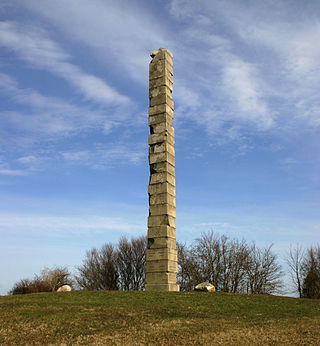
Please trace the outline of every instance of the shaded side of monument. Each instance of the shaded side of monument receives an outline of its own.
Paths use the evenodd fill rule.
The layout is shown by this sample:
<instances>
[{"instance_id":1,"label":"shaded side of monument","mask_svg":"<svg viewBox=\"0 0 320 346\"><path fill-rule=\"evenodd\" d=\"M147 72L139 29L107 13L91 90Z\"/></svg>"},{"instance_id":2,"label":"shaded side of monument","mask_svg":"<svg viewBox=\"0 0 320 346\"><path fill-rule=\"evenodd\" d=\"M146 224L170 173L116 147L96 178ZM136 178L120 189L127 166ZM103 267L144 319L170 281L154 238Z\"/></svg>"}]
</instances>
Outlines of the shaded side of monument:
<instances>
[{"instance_id":1,"label":"shaded side of monument","mask_svg":"<svg viewBox=\"0 0 320 346\"><path fill-rule=\"evenodd\" d=\"M167 49L161 48L151 53L152 60L149 67L149 98L150 102L149 113L149 124L150 128L149 143L149 153L150 179L148 188L149 198L148 237L148 248L146 254L146 291L179 291L179 287L176 282L177 278L177 256L175 230L176 205L175 188L175 160L173 118L173 114L174 104L172 98L173 76L173 70L172 53Z\"/></svg>"}]
</instances>

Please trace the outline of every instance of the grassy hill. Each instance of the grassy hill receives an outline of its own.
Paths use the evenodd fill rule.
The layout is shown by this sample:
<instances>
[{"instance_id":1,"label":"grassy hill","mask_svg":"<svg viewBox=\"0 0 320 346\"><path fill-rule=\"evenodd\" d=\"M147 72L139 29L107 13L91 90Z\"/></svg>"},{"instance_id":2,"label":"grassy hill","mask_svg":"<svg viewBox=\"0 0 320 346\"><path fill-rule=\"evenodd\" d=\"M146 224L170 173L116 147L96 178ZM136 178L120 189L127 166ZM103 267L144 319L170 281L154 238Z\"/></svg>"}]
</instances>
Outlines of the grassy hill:
<instances>
[{"instance_id":1,"label":"grassy hill","mask_svg":"<svg viewBox=\"0 0 320 346\"><path fill-rule=\"evenodd\" d=\"M241 345L281 344L286 345L320 345L320 301L270 296L252 296L236 294L214 293L173 293L135 292L85 292L76 291L65 293L46 293L0 297L0 345L33 344L57 344L142 345L147 344L170 345L234 344Z\"/></svg>"}]
</instances>

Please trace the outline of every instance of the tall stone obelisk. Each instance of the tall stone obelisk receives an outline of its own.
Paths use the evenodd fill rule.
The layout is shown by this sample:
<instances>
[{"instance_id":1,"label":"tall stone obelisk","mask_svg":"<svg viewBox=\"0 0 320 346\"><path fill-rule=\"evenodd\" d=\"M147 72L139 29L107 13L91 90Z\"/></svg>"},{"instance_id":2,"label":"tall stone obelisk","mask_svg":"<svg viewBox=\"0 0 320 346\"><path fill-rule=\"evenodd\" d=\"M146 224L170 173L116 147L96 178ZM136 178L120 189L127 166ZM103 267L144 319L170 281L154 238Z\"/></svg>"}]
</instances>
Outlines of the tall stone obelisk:
<instances>
[{"instance_id":1,"label":"tall stone obelisk","mask_svg":"<svg viewBox=\"0 0 320 346\"><path fill-rule=\"evenodd\" d=\"M149 98L150 102L149 113L149 125L150 127L149 148L150 179L148 188L149 198L148 239L148 247L146 255L146 284L145 289L148 291L179 291L179 287L176 282L177 270L177 256L175 230L176 204L175 191L175 160L173 118L173 114L174 104L172 98L173 72L172 53L167 49L161 48L151 53L152 60L149 67Z\"/></svg>"}]
</instances>

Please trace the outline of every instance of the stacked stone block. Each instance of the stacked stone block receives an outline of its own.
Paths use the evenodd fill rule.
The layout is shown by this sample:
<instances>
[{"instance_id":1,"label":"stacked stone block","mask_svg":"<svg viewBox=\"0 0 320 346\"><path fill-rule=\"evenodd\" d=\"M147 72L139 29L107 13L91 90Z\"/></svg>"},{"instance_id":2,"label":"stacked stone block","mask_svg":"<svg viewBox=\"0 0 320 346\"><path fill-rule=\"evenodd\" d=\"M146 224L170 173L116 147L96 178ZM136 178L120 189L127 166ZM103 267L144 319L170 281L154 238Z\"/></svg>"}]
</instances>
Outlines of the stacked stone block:
<instances>
[{"instance_id":1,"label":"stacked stone block","mask_svg":"<svg viewBox=\"0 0 320 346\"><path fill-rule=\"evenodd\" d=\"M172 99L173 73L172 55L170 51L161 47L160 49L151 53L152 60L150 64L149 73L149 98L150 102L149 113L149 123L150 129L149 146L150 181L148 186L149 200L148 237L148 247L146 255L146 290L152 291L178 291L180 287L176 284L177 266L177 256L175 232L176 203L175 194L175 160L173 118L173 114L174 104Z\"/></svg>"}]
</instances>

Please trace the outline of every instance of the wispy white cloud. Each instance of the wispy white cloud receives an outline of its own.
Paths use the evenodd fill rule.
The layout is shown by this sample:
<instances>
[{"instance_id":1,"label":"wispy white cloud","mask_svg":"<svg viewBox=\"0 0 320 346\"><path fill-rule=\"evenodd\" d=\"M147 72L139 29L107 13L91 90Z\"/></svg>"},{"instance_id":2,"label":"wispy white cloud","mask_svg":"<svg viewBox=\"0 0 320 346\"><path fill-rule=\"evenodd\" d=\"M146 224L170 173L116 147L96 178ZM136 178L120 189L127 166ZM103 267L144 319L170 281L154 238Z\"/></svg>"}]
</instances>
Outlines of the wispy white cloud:
<instances>
[{"instance_id":1,"label":"wispy white cloud","mask_svg":"<svg viewBox=\"0 0 320 346\"><path fill-rule=\"evenodd\" d=\"M109 131L117 123L112 114L108 117L101 112L93 111L89 107L75 105L57 97L45 96L33 89L26 89L20 88L16 80L8 75L0 73L0 90L8 95L16 102L29 107L30 108L20 112L2 112L2 123L12 124L15 129L20 128L26 133L37 134L38 137L46 136L61 136L73 134L92 129L99 129L103 130L107 127Z\"/></svg>"},{"instance_id":2,"label":"wispy white cloud","mask_svg":"<svg viewBox=\"0 0 320 346\"><path fill-rule=\"evenodd\" d=\"M144 224L131 223L119 217L109 217L89 215L83 216L68 216L46 215L11 213L0 213L0 228L6 230L6 232L12 232L16 234L37 234L43 236L44 232L49 236L62 235L66 232L70 234L76 233L81 234L96 232L96 233L117 231L122 232L131 232L140 231L145 228Z\"/></svg>"},{"instance_id":3,"label":"wispy white cloud","mask_svg":"<svg viewBox=\"0 0 320 346\"><path fill-rule=\"evenodd\" d=\"M233 32L240 36L246 43L257 46L263 50L267 47L273 51L279 58L281 64L280 68L284 69L282 77L287 77L292 78L296 75L307 77L307 80L319 67L319 62L320 48L315 43L320 32L319 5L317 10L317 4L313 4L314 8L300 4L299 3L300 11L293 13L291 12L293 8L287 3L276 3L269 1L263 3L253 3L253 6L248 7L246 3L241 1L236 4L232 4L233 11L231 11L231 4L226 3L222 4L216 3L213 4L214 9L225 17L228 25L232 28ZM269 16L264 15L269 12Z\"/></svg>"},{"instance_id":4,"label":"wispy white cloud","mask_svg":"<svg viewBox=\"0 0 320 346\"><path fill-rule=\"evenodd\" d=\"M290 109L290 120L296 122L299 128L310 125L315 127L319 124L315 111L319 106L319 98L317 94L319 87L319 80L317 76L320 69L320 47L315 43L320 33L319 4L315 3L304 4L296 2L291 7L290 3L267 1L263 3L252 2L250 6L244 0L236 3L218 2L212 2L204 1L206 12L216 13L219 17L224 19L224 24L231 30L229 34L235 44L244 44L253 53L247 57L258 64L260 77L264 81L266 88L261 88L260 91L267 91L267 97L271 94L272 98L269 102L270 108L273 108L272 100L279 97L285 106ZM287 118L287 110L280 114L283 118ZM276 105L279 109L279 101Z\"/></svg>"},{"instance_id":5,"label":"wispy white cloud","mask_svg":"<svg viewBox=\"0 0 320 346\"><path fill-rule=\"evenodd\" d=\"M22 176L27 176L38 171L41 171L47 168L49 162L53 160L53 157L50 157L50 155L46 155L44 150L38 150L38 152L34 151L33 155L20 156L19 158L19 153L16 153L15 157L5 160L5 159L0 160L0 175L5 176L17 177Z\"/></svg>"},{"instance_id":6,"label":"wispy white cloud","mask_svg":"<svg viewBox=\"0 0 320 346\"><path fill-rule=\"evenodd\" d=\"M84 1L71 0L62 4L60 0L50 1L20 0L19 4L52 25L73 43L77 41L93 50L93 59L99 59L107 69L111 69L116 73L129 73L128 77L141 81L146 82L149 47L165 46L173 50L175 65L175 99L177 107L177 117L182 121L188 118L206 127L208 133L226 137L230 131L234 134L237 128L239 141L245 138L248 127L262 131L278 131L284 128L289 117L291 123L296 122L295 127L318 126L319 122L318 112L319 102L315 94L318 84L315 71L319 68L319 47L313 43L319 35L319 22L313 16L309 21L301 17L298 26L296 15L290 22L290 5L283 3L267 2L263 3L251 2L249 7L245 1L234 3L201 0L196 3L189 0L171 0L167 5L172 21L156 18L150 7L124 1L113 3L100 0ZM63 74L65 63L70 64L70 57L59 47L57 47L47 42L49 52L58 60ZM99 99L98 84L92 83L92 94ZM91 82L85 78L81 78L90 96ZM311 10L306 5L302 10L310 14ZM77 84L80 89L82 83L75 79L71 82ZM73 75L77 76L69 65L66 65ZM299 78L298 84L292 82L292 78ZM175 36L169 35L174 30Z\"/></svg>"},{"instance_id":7,"label":"wispy white cloud","mask_svg":"<svg viewBox=\"0 0 320 346\"><path fill-rule=\"evenodd\" d=\"M0 45L12 51L32 66L54 74L64 79L86 98L103 104L112 105L126 104L130 102L128 97L119 93L100 78L86 73L80 68L69 61L73 58L61 48L58 43L49 38L46 32L38 27L12 22L0 22Z\"/></svg>"},{"instance_id":8,"label":"wispy white cloud","mask_svg":"<svg viewBox=\"0 0 320 346\"><path fill-rule=\"evenodd\" d=\"M178 58L178 63L182 64L177 73L178 79L174 95L177 105L176 113L179 119L188 118L205 127L206 131L216 143L225 143L231 141L237 143L238 151L248 151L251 147L247 136L250 130L264 132L273 128L276 123L276 113L268 103L270 93L261 73L259 65L249 59L239 51L236 43L227 31L222 33L216 30L216 17L215 13L205 9L205 1L195 3L183 0L172 0L169 7L171 15L181 23L188 23L185 30L179 32L179 40L184 44L177 43L176 52L183 57Z\"/></svg>"},{"instance_id":9,"label":"wispy white cloud","mask_svg":"<svg viewBox=\"0 0 320 346\"><path fill-rule=\"evenodd\" d=\"M278 3L275 10L267 1L265 5L252 2L248 8L244 2L232 3L202 0L196 3L189 0L172 0L166 5L172 17L166 22L163 18L155 20L151 7L140 8L139 4L125 1L110 3L101 0L85 1L71 0L60 6L61 1L48 1L20 0L20 4L68 38L65 44L79 42L85 47L92 49L92 56L114 73L120 72L120 78L126 78L125 74L129 73L128 77L146 81L150 47L166 46L173 51L175 66L174 94L176 109L177 124L182 129L190 119L204 127L211 138L218 142L237 141L239 148L250 148L248 141L251 134L292 132L306 127L319 125L319 99L315 93L318 87L318 82L313 71L317 71L319 48L313 43L318 34L318 22L313 18L310 22L303 20L295 28L296 18L292 21L285 15L289 5ZM31 61L37 60L43 45L49 57L53 56L53 63L58 62L57 72L65 75L67 70L71 71L70 81L81 89L82 82L72 76L79 75L70 62L72 57L58 45L43 31L33 33L29 26L27 32L30 37L41 37L41 46L32 49ZM81 78L87 90L87 95L91 94L91 79ZM92 94L99 99L98 84L93 83ZM106 134L115 124L111 122L104 125ZM122 18L126 23L125 28L117 18ZM19 27L14 22L13 35ZM291 81L299 76L298 84ZM172 29L175 33L174 37L169 35Z\"/></svg>"},{"instance_id":10,"label":"wispy white cloud","mask_svg":"<svg viewBox=\"0 0 320 346\"><path fill-rule=\"evenodd\" d=\"M19 162L25 164L33 163L38 161L38 158L34 155L27 155L29 156L24 156L19 158L19 159L16 160Z\"/></svg>"},{"instance_id":11,"label":"wispy white cloud","mask_svg":"<svg viewBox=\"0 0 320 346\"><path fill-rule=\"evenodd\" d=\"M24 170L12 169L2 168L0 165L0 175L13 176L23 176L28 175L28 172Z\"/></svg>"},{"instance_id":12,"label":"wispy white cloud","mask_svg":"<svg viewBox=\"0 0 320 346\"><path fill-rule=\"evenodd\" d=\"M222 70L222 79L223 87L227 92L232 103L234 98L236 104L234 108L238 108L239 110L238 117L246 121L255 123L260 129L268 129L274 124L272 114L263 98L263 95L259 86L258 78L255 77L256 71L252 65L241 60L233 60L224 66Z\"/></svg>"},{"instance_id":13,"label":"wispy white cloud","mask_svg":"<svg viewBox=\"0 0 320 346\"><path fill-rule=\"evenodd\" d=\"M248 123L262 130L272 127L274 114L270 110L264 96L257 69L254 65L231 52L233 47L233 42L228 38L212 30L214 19L209 13L201 13L190 1L184 2L171 3L171 13L180 21L188 20L188 28L182 32L179 28L174 37L170 36L165 23L156 21L151 11L134 6L127 2L120 2L109 4L99 0L95 0L89 3L85 1L78 2L76 7L73 0L68 2L62 8L49 1L41 3L32 0L21 2L24 6L40 15L63 32L71 39L75 39L95 50L96 56L104 56L107 62L116 69L129 71L130 77L146 82L147 78L140 78L144 75L147 76L148 56L151 47L165 46L173 51L176 64L175 85L174 95L177 107L176 117L182 121L187 118L207 127L207 132L226 136L230 121L241 122L245 128ZM223 111L219 110L222 98L228 99L229 107ZM213 82L209 82L208 75L201 74L207 67L212 74ZM117 20L120 16L126 23L126 28ZM237 128L241 131L242 126L232 126L233 134ZM97 32L108 33L105 35L97 35ZM133 35L139 39L133 39ZM215 83L217 76L219 80ZM233 84L229 85L231 79Z\"/></svg>"},{"instance_id":14,"label":"wispy white cloud","mask_svg":"<svg viewBox=\"0 0 320 346\"><path fill-rule=\"evenodd\" d=\"M285 132L287 136L299 129L300 131L319 125L319 111L320 102L317 93L319 86L318 72L320 68L320 48L315 43L319 34L320 27L315 4L301 7L300 18L288 3L268 1L262 3L250 1L250 7L246 1L233 2L211 1L202 0L196 3L189 0L171 0L169 8L171 15L182 24L188 23L183 30L179 32L181 44L177 43L179 54L183 54L184 64L184 82L197 91L198 98L190 98L189 105L194 99L194 105L187 114L194 113L193 120L204 125L209 133L225 135L237 129L237 137L240 141L246 134L248 125L260 131L277 134ZM295 11L300 5L295 4ZM178 101L181 96L177 93Z\"/></svg>"},{"instance_id":15,"label":"wispy white cloud","mask_svg":"<svg viewBox=\"0 0 320 346\"><path fill-rule=\"evenodd\" d=\"M118 115L119 110L112 113L107 113L91 109L87 106L80 106L56 97L45 96L33 89L26 89L20 88L17 81L6 74L0 73L0 90L8 95L12 100L26 107L21 111L0 112L2 126L0 132L1 136L0 144L10 152L13 145L15 149L13 156L0 166L0 174L10 176L21 176L47 169L54 162L63 162L86 166L96 169L103 169L120 163L124 160L131 164L137 164L144 155L145 148L139 148L140 142L130 146L123 143L114 143L106 147L96 143L97 139L86 143L86 149L64 151L60 153L59 149L53 147L60 139L74 137L79 134L94 133L102 135L107 139L107 135L115 128L122 125L132 126L130 122L122 123L122 118L128 117L132 111L125 108L121 108L124 114ZM11 129L10 141L7 139L6 132ZM129 137L126 142L132 142Z\"/></svg>"},{"instance_id":16,"label":"wispy white cloud","mask_svg":"<svg viewBox=\"0 0 320 346\"><path fill-rule=\"evenodd\" d=\"M166 30L166 25L162 25L157 14L153 15L144 4L140 6L138 2L124 1L119 1L113 2L101 0L92 0L89 2L85 0L54 1L47 1L21 0L20 3L26 8L33 11L48 21L70 38L77 41L93 50L100 61L103 61L105 67L110 69L110 65L117 70L129 72L128 76L142 83L146 83L147 66L149 59L149 52L160 47L165 47L170 46L173 40L170 36L171 32Z\"/></svg>"},{"instance_id":17,"label":"wispy white cloud","mask_svg":"<svg viewBox=\"0 0 320 346\"><path fill-rule=\"evenodd\" d=\"M115 163L120 164L137 164L145 157L146 153L146 148L134 148L137 146L133 146L122 144L118 144L114 143L112 147L107 147L104 145L98 145L92 150L82 150L74 151L76 150L62 152L61 154L64 160L72 164L77 164L86 165L92 168L97 169L103 169L107 167L113 166Z\"/></svg>"},{"instance_id":18,"label":"wispy white cloud","mask_svg":"<svg viewBox=\"0 0 320 346\"><path fill-rule=\"evenodd\" d=\"M0 157L0 177L1 175L6 176L23 176L28 174L29 173L25 170L21 169L12 169L8 164L4 158Z\"/></svg>"}]
</instances>

